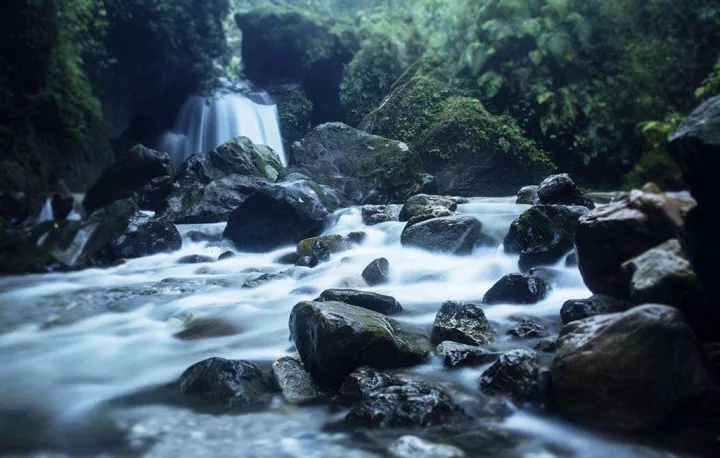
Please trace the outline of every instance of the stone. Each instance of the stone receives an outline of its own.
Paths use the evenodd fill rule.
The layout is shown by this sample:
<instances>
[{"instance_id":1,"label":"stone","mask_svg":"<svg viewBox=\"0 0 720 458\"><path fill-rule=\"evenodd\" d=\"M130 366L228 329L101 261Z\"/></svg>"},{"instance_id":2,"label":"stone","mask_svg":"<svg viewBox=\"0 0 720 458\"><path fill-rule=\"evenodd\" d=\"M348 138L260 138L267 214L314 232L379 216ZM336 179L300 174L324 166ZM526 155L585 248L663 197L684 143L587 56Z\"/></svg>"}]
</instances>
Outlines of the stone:
<instances>
[{"instance_id":1,"label":"stone","mask_svg":"<svg viewBox=\"0 0 720 458\"><path fill-rule=\"evenodd\" d=\"M463 458L467 455L460 449L450 445L432 443L411 435L406 435L399 438L391 444L388 450L390 457L395 458Z\"/></svg>"},{"instance_id":2,"label":"stone","mask_svg":"<svg viewBox=\"0 0 720 458\"><path fill-rule=\"evenodd\" d=\"M269 282L279 280L286 279L287 275L283 273L266 273L253 278L248 280L243 283L242 288L249 289L256 288L265 284Z\"/></svg>"},{"instance_id":3,"label":"stone","mask_svg":"<svg viewBox=\"0 0 720 458\"><path fill-rule=\"evenodd\" d=\"M283 357L274 362L272 366L272 374L276 384L278 385L286 402L293 404L305 404L319 400L322 396L320 391L316 386L312 379L299 360L292 357Z\"/></svg>"},{"instance_id":4,"label":"stone","mask_svg":"<svg viewBox=\"0 0 720 458\"><path fill-rule=\"evenodd\" d=\"M525 186L519 190L517 195L516 204L530 205L534 205L538 203L538 192L539 186L535 185Z\"/></svg>"},{"instance_id":5,"label":"stone","mask_svg":"<svg viewBox=\"0 0 720 458\"><path fill-rule=\"evenodd\" d=\"M240 334L241 330L238 326L220 317L192 317L188 320L184 329L172 335L181 340L193 340L227 336Z\"/></svg>"},{"instance_id":6,"label":"stone","mask_svg":"<svg viewBox=\"0 0 720 458\"><path fill-rule=\"evenodd\" d=\"M362 272L362 278L366 281L369 286L375 286L388 283L390 279L390 266L389 261L385 258L378 258L370 263Z\"/></svg>"},{"instance_id":7,"label":"stone","mask_svg":"<svg viewBox=\"0 0 720 458\"><path fill-rule=\"evenodd\" d=\"M162 253L177 251L182 247L182 237L175 226L165 221L157 220L138 212L129 219L126 227L121 234L116 235L109 246L109 256L111 260L137 258Z\"/></svg>"},{"instance_id":8,"label":"stone","mask_svg":"<svg viewBox=\"0 0 720 458\"><path fill-rule=\"evenodd\" d=\"M581 217L588 214L589 210L583 206L536 205L525 211L512 223L503 243L505 252L509 254L520 254L519 265L521 271L525 272L534 267L545 265L554 265L575 248L575 233Z\"/></svg>"},{"instance_id":9,"label":"stone","mask_svg":"<svg viewBox=\"0 0 720 458\"><path fill-rule=\"evenodd\" d=\"M218 233L211 234L199 231L191 231L186 234L186 237L191 241L195 243L204 242L208 242L213 243L222 241L222 234Z\"/></svg>"},{"instance_id":10,"label":"stone","mask_svg":"<svg viewBox=\"0 0 720 458\"><path fill-rule=\"evenodd\" d=\"M281 162L279 155L268 146L253 143L249 138L240 136L229 140L206 154L203 161L205 173L212 181L232 175L239 175L260 178L274 182L284 167Z\"/></svg>"},{"instance_id":11,"label":"stone","mask_svg":"<svg viewBox=\"0 0 720 458\"><path fill-rule=\"evenodd\" d=\"M234 252L230 251L225 251L219 255L218 260L219 261L232 258L237 256Z\"/></svg>"},{"instance_id":12,"label":"stone","mask_svg":"<svg viewBox=\"0 0 720 458\"><path fill-rule=\"evenodd\" d=\"M542 181L537 191L539 203L549 205L565 205L572 206L574 205L587 207L594 210L595 206L591 199L575 184L568 174L563 173L551 176Z\"/></svg>"},{"instance_id":13,"label":"stone","mask_svg":"<svg viewBox=\"0 0 720 458\"><path fill-rule=\"evenodd\" d=\"M565 302L561 308L560 315L563 325L576 321L595 316L600 315L624 312L632 307L632 302L614 298L606 295L598 294L586 299L569 300Z\"/></svg>"},{"instance_id":14,"label":"stone","mask_svg":"<svg viewBox=\"0 0 720 458\"><path fill-rule=\"evenodd\" d=\"M716 388L702 348L680 312L675 308L658 305L643 305L621 313L597 316L568 324L561 330L557 352L551 364L552 390L555 403L560 412L569 419L598 427L630 431L645 430L650 431L679 411L701 415L704 396Z\"/></svg>"},{"instance_id":15,"label":"stone","mask_svg":"<svg viewBox=\"0 0 720 458\"><path fill-rule=\"evenodd\" d=\"M426 338L406 326L375 312L362 308L338 302L300 302L293 308L290 318L290 334L304 365L315 381L331 387L339 387L347 375L357 368L366 365L370 365L379 369L399 368L423 363L428 357L428 350Z\"/></svg>"},{"instance_id":16,"label":"stone","mask_svg":"<svg viewBox=\"0 0 720 458\"><path fill-rule=\"evenodd\" d=\"M557 348L557 337L549 337L539 340L534 347L535 350L546 353L554 353Z\"/></svg>"},{"instance_id":17,"label":"stone","mask_svg":"<svg viewBox=\"0 0 720 458\"><path fill-rule=\"evenodd\" d=\"M361 213L364 223L369 226L387 222L399 221L399 216L402 206L395 204L390 204L388 205L365 205L361 207Z\"/></svg>"},{"instance_id":18,"label":"stone","mask_svg":"<svg viewBox=\"0 0 720 458\"><path fill-rule=\"evenodd\" d=\"M481 307L475 304L452 301L447 301L442 304L434 321L431 337L432 344L437 345L446 340L469 345L480 345L488 343L494 340L495 334Z\"/></svg>"},{"instance_id":19,"label":"stone","mask_svg":"<svg viewBox=\"0 0 720 458\"><path fill-rule=\"evenodd\" d=\"M443 365L448 368L469 367L474 367L492 363L499 357L500 353L489 351L480 346L468 345L450 341L444 341L437 346L436 350L436 354L443 358Z\"/></svg>"},{"instance_id":20,"label":"stone","mask_svg":"<svg viewBox=\"0 0 720 458\"><path fill-rule=\"evenodd\" d=\"M490 288L485 294L483 298L483 303L492 305L504 303L511 304L532 304L541 301L546 297L550 290L548 283L543 278L522 274L508 274L503 277Z\"/></svg>"},{"instance_id":21,"label":"stone","mask_svg":"<svg viewBox=\"0 0 720 458\"><path fill-rule=\"evenodd\" d=\"M420 212L408 220L407 227L411 226L418 223L432 219L451 216L455 213L446 208L441 206L424 206Z\"/></svg>"},{"instance_id":22,"label":"stone","mask_svg":"<svg viewBox=\"0 0 720 458\"><path fill-rule=\"evenodd\" d=\"M268 379L254 363L240 360L229 360L215 357L199 362L188 368L180 377L178 384L181 392L187 396L199 400L205 408L223 411L236 411L236 410L268 403L271 399L272 389Z\"/></svg>"},{"instance_id":23,"label":"stone","mask_svg":"<svg viewBox=\"0 0 720 458\"><path fill-rule=\"evenodd\" d=\"M194 264L214 262L216 260L210 256L200 255L194 254L196 255L188 255L180 258L177 262L179 264Z\"/></svg>"},{"instance_id":24,"label":"stone","mask_svg":"<svg viewBox=\"0 0 720 458\"><path fill-rule=\"evenodd\" d=\"M322 292L316 301L325 302L340 302L370 310L385 315L390 315L399 313L403 311L401 304L393 297L366 291L361 291L350 289L329 289Z\"/></svg>"},{"instance_id":25,"label":"stone","mask_svg":"<svg viewBox=\"0 0 720 458\"><path fill-rule=\"evenodd\" d=\"M452 216L448 217L431 219L410 226L406 226L401 235L401 242L403 246L419 248L432 252L462 255L470 254L478 244L484 240L482 232L482 224L475 218L468 216Z\"/></svg>"},{"instance_id":26,"label":"stone","mask_svg":"<svg viewBox=\"0 0 720 458\"><path fill-rule=\"evenodd\" d=\"M329 250L329 254L338 253L350 249L363 241L366 237L366 233L362 232L353 232L347 235L333 234L309 238L301 241L296 248L297 253L300 257L311 256L318 258L317 248L316 244L320 241L325 248Z\"/></svg>"},{"instance_id":27,"label":"stone","mask_svg":"<svg viewBox=\"0 0 720 458\"><path fill-rule=\"evenodd\" d=\"M165 201L170 195L174 189L172 176L167 175L153 178L138 191L138 204L141 209L150 211L159 212L163 211L166 205Z\"/></svg>"},{"instance_id":28,"label":"stone","mask_svg":"<svg viewBox=\"0 0 720 458\"><path fill-rule=\"evenodd\" d=\"M404 203L399 215L399 221L403 222L408 221L417 216L418 216L427 211L427 207L439 207L444 208L452 214L457 208L458 201L449 196L443 196L423 194L418 194L408 198Z\"/></svg>"},{"instance_id":29,"label":"stone","mask_svg":"<svg viewBox=\"0 0 720 458\"><path fill-rule=\"evenodd\" d=\"M698 206L689 211L685 220L685 225L682 239L684 250L698 279L709 302L717 307L720 302L720 288L716 286L717 270L717 261L720 257L720 241L717 236L715 228L717 227L718 217L715 207L704 207ZM716 329L720 329L719 324Z\"/></svg>"},{"instance_id":30,"label":"stone","mask_svg":"<svg viewBox=\"0 0 720 458\"><path fill-rule=\"evenodd\" d=\"M529 318L523 318L515 325L507 331L507 335L522 339L528 339L543 338L550 335L549 331L545 327L534 320Z\"/></svg>"},{"instance_id":31,"label":"stone","mask_svg":"<svg viewBox=\"0 0 720 458\"><path fill-rule=\"evenodd\" d=\"M518 403L523 403L535 400L538 396L539 386L539 366L537 355L533 352L525 350L512 350L502 354L482 375L479 380L480 389L486 394L496 396L504 396Z\"/></svg>"}]
</instances>

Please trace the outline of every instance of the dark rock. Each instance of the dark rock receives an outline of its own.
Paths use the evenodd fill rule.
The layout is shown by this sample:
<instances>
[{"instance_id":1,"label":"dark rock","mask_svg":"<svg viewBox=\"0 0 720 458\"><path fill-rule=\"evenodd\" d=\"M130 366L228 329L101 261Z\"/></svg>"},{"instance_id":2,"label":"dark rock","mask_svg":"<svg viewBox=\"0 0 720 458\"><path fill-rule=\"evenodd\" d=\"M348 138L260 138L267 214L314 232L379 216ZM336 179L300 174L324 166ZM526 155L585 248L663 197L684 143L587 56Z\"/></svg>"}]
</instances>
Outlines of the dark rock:
<instances>
[{"instance_id":1,"label":"dark rock","mask_svg":"<svg viewBox=\"0 0 720 458\"><path fill-rule=\"evenodd\" d=\"M390 279L390 266L389 261L385 258L378 258L370 263L362 272L362 276L369 286L373 286L388 283Z\"/></svg>"},{"instance_id":2,"label":"dark rock","mask_svg":"<svg viewBox=\"0 0 720 458\"><path fill-rule=\"evenodd\" d=\"M189 231L186 235L191 241L196 243L201 242L220 242L222 239L222 234L210 234L198 231Z\"/></svg>"},{"instance_id":3,"label":"dark rock","mask_svg":"<svg viewBox=\"0 0 720 458\"><path fill-rule=\"evenodd\" d=\"M242 288L249 289L256 288L265 284L271 281L281 280L287 278L287 275L280 273L272 274L274 273L267 273L248 280L243 283Z\"/></svg>"},{"instance_id":4,"label":"dark rock","mask_svg":"<svg viewBox=\"0 0 720 458\"><path fill-rule=\"evenodd\" d=\"M553 285L558 283L566 279L567 275L563 270L545 266L539 267L534 267L528 270L528 275L541 278L546 281L549 285Z\"/></svg>"},{"instance_id":5,"label":"dark rock","mask_svg":"<svg viewBox=\"0 0 720 458\"><path fill-rule=\"evenodd\" d=\"M164 210L165 206L165 201L170 195L174 189L172 176L164 175L152 179L138 191L138 197L139 207L142 209L157 212Z\"/></svg>"},{"instance_id":6,"label":"dark rock","mask_svg":"<svg viewBox=\"0 0 720 458\"><path fill-rule=\"evenodd\" d=\"M595 206L591 199L574 183L568 174L558 174L546 178L540 185L537 191L539 203L549 205L561 205L574 206L574 205L586 207L593 210Z\"/></svg>"},{"instance_id":7,"label":"dark rock","mask_svg":"<svg viewBox=\"0 0 720 458\"><path fill-rule=\"evenodd\" d=\"M541 340L536 344L534 348L535 350L547 353L554 353L557 348L557 337L549 337Z\"/></svg>"},{"instance_id":8,"label":"dark rock","mask_svg":"<svg viewBox=\"0 0 720 458\"><path fill-rule=\"evenodd\" d=\"M299 267L303 267L312 268L319 266L320 260L313 256L303 256L299 257L295 263L295 266Z\"/></svg>"},{"instance_id":9,"label":"dark rock","mask_svg":"<svg viewBox=\"0 0 720 458\"><path fill-rule=\"evenodd\" d=\"M538 192L539 186L535 185L530 186L524 186L519 190L517 195L516 204L533 205L538 204Z\"/></svg>"},{"instance_id":10,"label":"dark rock","mask_svg":"<svg viewBox=\"0 0 720 458\"><path fill-rule=\"evenodd\" d=\"M311 177L316 181L340 189L348 199L357 204L388 204L404 200L420 190L422 182L422 166L418 154L402 142L375 136L340 123L328 123L316 127L300 142L293 146L294 169Z\"/></svg>"},{"instance_id":11,"label":"dark rock","mask_svg":"<svg viewBox=\"0 0 720 458\"><path fill-rule=\"evenodd\" d=\"M271 96L277 107L280 131L286 153L291 152L292 146L295 142L300 140L308 133L312 126L311 121L314 106L312 101L309 100L306 93L298 82L286 82L278 85L265 86L264 88Z\"/></svg>"},{"instance_id":12,"label":"dark rock","mask_svg":"<svg viewBox=\"0 0 720 458\"><path fill-rule=\"evenodd\" d=\"M236 255L234 252L230 251L226 251L219 255L218 260L219 261L232 258L236 256Z\"/></svg>"},{"instance_id":13,"label":"dark rock","mask_svg":"<svg viewBox=\"0 0 720 458\"><path fill-rule=\"evenodd\" d=\"M203 158L197 154L193 154L186 159L177 169L174 176L175 182L180 188L195 185L206 185L212 181L206 173Z\"/></svg>"},{"instance_id":14,"label":"dark rock","mask_svg":"<svg viewBox=\"0 0 720 458\"><path fill-rule=\"evenodd\" d=\"M138 212L129 219L125 229L113 239L109 248L111 261L123 258L136 258L161 253L176 251L182 247L182 237L175 226L165 221L157 220Z\"/></svg>"},{"instance_id":15,"label":"dark rock","mask_svg":"<svg viewBox=\"0 0 720 458\"><path fill-rule=\"evenodd\" d=\"M311 179L310 177L304 174L298 172L294 172L287 169L281 171L276 180L276 183L289 183L297 181L304 180L310 181Z\"/></svg>"},{"instance_id":16,"label":"dark rock","mask_svg":"<svg viewBox=\"0 0 720 458\"><path fill-rule=\"evenodd\" d=\"M213 262L216 260L210 256L200 255L194 254L196 255L188 255L180 258L177 262L179 264L191 264L208 263Z\"/></svg>"},{"instance_id":17,"label":"dark rock","mask_svg":"<svg viewBox=\"0 0 720 458\"><path fill-rule=\"evenodd\" d=\"M322 292L322 293L315 301L328 302L340 302L363 308L386 315L390 315L400 313L403 309L399 302L393 297L370 292L347 289L329 289Z\"/></svg>"},{"instance_id":18,"label":"dark rock","mask_svg":"<svg viewBox=\"0 0 720 458\"><path fill-rule=\"evenodd\" d=\"M316 401L321 398L321 394L312 379L299 360L291 357L283 357L274 362L272 366L272 374L276 384L278 385L286 402L293 404L303 404Z\"/></svg>"},{"instance_id":19,"label":"dark rock","mask_svg":"<svg viewBox=\"0 0 720 458\"><path fill-rule=\"evenodd\" d=\"M296 250L299 256L313 256L318 257L318 250L326 251L329 250L328 255L332 253L338 253L347 250L360 243L364 240L366 234L361 232L354 232L345 236L338 234L333 234L314 237L303 240L297 245Z\"/></svg>"},{"instance_id":20,"label":"dark rock","mask_svg":"<svg viewBox=\"0 0 720 458\"><path fill-rule=\"evenodd\" d=\"M720 240L717 236L716 228L718 223L717 211L715 207L704 207L698 206L689 211L685 220L685 225L682 240L684 248L706 296L711 304L715 305L715 310L720 310L720 289L716 285L717 273L717 261L720 257Z\"/></svg>"},{"instance_id":21,"label":"dark rock","mask_svg":"<svg viewBox=\"0 0 720 458\"><path fill-rule=\"evenodd\" d=\"M238 360L229 360L221 358L211 358L195 364L186 370L181 376L178 382L180 389L184 394L202 401L208 408L229 411L264 404L270 401L272 389L270 384L266 377L254 363Z\"/></svg>"},{"instance_id":22,"label":"dark rock","mask_svg":"<svg viewBox=\"0 0 720 458\"><path fill-rule=\"evenodd\" d=\"M75 201L73 197L69 195L54 194L51 198L51 206L53 211L53 215L55 220L59 220L66 219L75 207Z\"/></svg>"},{"instance_id":23,"label":"dark rock","mask_svg":"<svg viewBox=\"0 0 720 458\"><path fill-rule=\"evenodd\" d=\"M248 137L238 137L228 141L206 154L203 163L206 175L212 180L218 180L234 174L265 179L271 181L275 181L279 174L284 168L277 153L267 146L255 144Z\"/></svg>"},{"instance_id":24,"label":"dark rock","mask_svg":"<svg viewBox=\"0 0 720 458\"><path fill-rule=\"evenodd\" d=\"M467 455L460 449L451 445L433 443L411 435L406 435L399 438L389 446L388 453L391 458L463 458Z\"/></svg>"},{"instance_id":25,"label":"dark rock","mask_svg":"<svg viewBox=\"0 0 720 458\"><path fill-rule=\"evenodd\" d=\"M629 298L629 278L622 270L622 263L668 240L677 237L682 227L684 212L693 206L692 202L655 194L647 194L634 190L627 199L597 209L581 219L576 231L576 244L580 271L587 286L594 294L604 294L623 299Z\"/></svg>"},{"instance_id":26,"label":"dark rock","mask_svg":"<svg viewBox=\"0 0 720 458\"><path fill-rule=\"evenodd\" d=\"M0 190L0 230L9 227L18 226L29 220L40 212L43 204L39 199L35 199L22 192L12 191Z\"/></svg>"},{"instance_id":27,"label":"dark rock","mask_svg":"<svg viewBox=\"0 0 720 458\"><path fill-rule=\"evenodd\" d=\"M193 340L234 335L239 334L241 331L238 326L219 317L201 317L188 320L185 329L174 334L174 337L183 340Z\"/></svg>"},{"instance_id":28,"label":"dark rock","mask_svg":"<svg viewBox=\"0 0 720 458\"><path fill-rule=\"evenodd\" d=\"M319 292L317 288L308 286L303 286L294 289L290 291L289 295L315 295Z\"/></svg>"},{"instance_id":29,"label":"dark rock","mask_svg":"<svg viewBox=\"0 0 720 458\"><path fill-rule=\"evenodd\" d=\"M716 389L702 349L678 309L657 305L644 305L622 313L598 316L568 324L563 329L558 340L558 349L551 366L553 398L561 413L572 420L600 427L624 430L653 430L679 410L699 416L703 411L703 396Z\"/></svg>"},{"instance_id":30,"label":"dark rock","mask_svg":"<svg viewBox=\"0 0 720 458\"><path fill-rule=\"evenodd\" d=\"M452 213L457 209L457 201L448 196L442 196L423 194L417 194L407 199L404 203L399 215L399 221L404 222L409 220L426 212L426 207L441 207L445 208Z\"/></svg>"},{"instance_id":31,"label":"dark rock","mask_svg":"<svg viewBox=\"0 0 720 458\"><path fill-rule=\"evenodd\" d=\"M240 251L265 252L291 244L296 244L304 239L319 235L330 221L330 216L327 210L317 197L292 187L278 187L274 188L259 189L232 212L223 236L232 241Z\"/></svg>"},{"instance_id":32,"label":"dark rock","mask_svg":"<svg viewBox=\"0 0 720 458\"><path fill-rule=\"evenodd\" d=\"M484 349L483 347L463 344L450 341L444 341L437 346L436 351L437 355L443 358L444 366L449 368L466 367L472 367L479 366L491 363L497 359L500 354Z\"/></svg>"},{"instance_id":33,"label":"dark rock","mask_svg":"<svg viewBox=\"0 0 720 458\"><path fill-rule=\"evenodd\" d=\"M433 324L431 340L433 344L437 345L446 340L471 345L479 345L491 342L495 337L494 332L489 323L481 307L475 304L465 303L454 301L448 301L442 304Z\"/></svg>"},{"instance_id":34,"label":"dark rock","mask_svg":"<svg viewBox=\"0 0 720 458\"><path fill-rule=\"evenodd\" d=\"M369 226L392 221L399 221L399 213L402 207L401 205L389 204L391 205L365 205L361 207L361 212L364 223Z\"/></svg>"},{"instance_id":35,"label":"dark rock","mask_svg":"<svg viewBox=\"0 0 720 458\"><path fill-rule=\"evenodd\" d=\"M290 328L291 336L304 365L316 381L331 387L338 387L353 370L364 365L370 365L379 369L395 368L419 364L425 361L428 355L422 336L408 330L405 326L378 313L369 310L338 302L300 302L293 308L290 318Z\"/></svg>"},{"instance_id":36,"label":"dark rock","mask_svg":"<svg viewBox=\"0 0 720 458\"><path fill-rule=\"evenodd\" d=\"M632 304L627 301L611 297L606 295L598 294L587 299L569 300L564 303L560 311L560 315L563 325L576 321L595 316L614 313L623 312L631 308Z\"/></svg>"},{"instance_id":37,"label":"dark rock","mask_svg":"<svg viewBox=\"0 0 720 458\"><path fill-rule=\"evenodd\" d=\"M170 159L167 153L158 152L140 145L136 145L128 151L114 164L107 169L93 186L87 191L83 203L85 210L90 213L115 201L133 197L133 195L139 193L144 186L150 183L152 179L160 177L172 177L173 173L170 164Z\"/></svg>"},{"instance_id":38,"label":"dark rock","mask_svg":"<svg viewBox=\"0 0 720 458\"><path fill-rule=\"evenodd\" d=\"M565 266L568 267L574 267L578 266L578 257L577 252L573 250L573 251L568 254L565 260Z\"/></svg>"},{"instance_id":39,"label":"dark rock","mask_svg":"<svg viewBox=\"0 0 720 458\"><path fill-rule=\"evenodd\" d=\"M578 206L544 205L537 205L525 211L511 224L510 229L504 240L505 253L520 254L519 266L522 271L526 271L533 267L544 265L551 265L557 263L569 252L573 249L575 241L575 233L581 217L588 213L587 208Z\"/></svg>"},{"instance_id":40,"label":"dark rock","mask_svg":"<svg viewBox=\"0 0 720 458\"><path fill-rule=\"evenodd\" d=\"M508 274L502 278L486 292L483 298L483 303L488 304L498 304L502 303L517 304L532 304L540 301L546 297L549 292L550 288L546 281L542 278L521 274Z\"/></svg>"},{"instance_id":41,"label":"dark rock","mask_svg":"<svg viewBox=\"0 0 720 458\"><path fill-rule=\"evenodd\" d=\"M295 265L300 259L300 257L295 250L282 255L275 259L274 262L281 264L288 265Z\"/></svg>"},{"instance_id":42,"label":"dark rock","mask_svg":"<svg viewBox=\"0 0 720 458\"><path fill-rule=\"evenodd\" d=\"M481 390L487 394L497 396L506 396L516 402L521 403L532 401L537 398L539 389L539 369L537 355L533 352L525 350L514 350L503 353L480 377L479 384Z\"/></svg>"},{"instance_id":43,"label":"dark rock","mask_svg":"<svg viewBox=\"0 0 720 458\"><path fill-rule=\"evenodd\" d=\"M529 318L524 318L519 321L517 325L515 325L507 331L507 335L523 339L543 338L550 335L549 331L544 326Z\"/></svg>"},{"instance_id":44,"label":"dark rock","mask_svg":"<svg viewBox=\"0 0 720 458\"><path fill-rule=\"evenodd\" d=\"M401 245L420 248L434 252L462 255L471 253L476 246L483 240L482 225L477 219L469 216L454 216L428 220L411 226L406 226L401 235Z\"/></svg>"}]
</instances>

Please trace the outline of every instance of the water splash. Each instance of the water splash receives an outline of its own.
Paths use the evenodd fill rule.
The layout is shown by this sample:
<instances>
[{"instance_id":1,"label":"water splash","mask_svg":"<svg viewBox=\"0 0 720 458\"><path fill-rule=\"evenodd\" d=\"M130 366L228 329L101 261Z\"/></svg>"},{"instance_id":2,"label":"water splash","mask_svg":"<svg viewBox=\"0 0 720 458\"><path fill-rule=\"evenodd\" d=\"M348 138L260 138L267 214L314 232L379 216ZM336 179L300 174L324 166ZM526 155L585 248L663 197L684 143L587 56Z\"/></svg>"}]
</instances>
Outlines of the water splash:
<instances>
[{"instance_id":1,"label":"water splash","mask_svg":"<svg viewBox=\"0 0 720 458\"><path fill-rule=\"evenodd\" d=\"M248 96L237 93L217 93L210 99L196 95L190 96L183 105L177 118L173 130L162 137L158 149L167 152L170 156L174 167L178 167L186 158L193 154L204 154L233 138L240 136L248 137L255 143L270 146L278 155L283 165L288 165L284 150L278 120L278 110L268 93L256 91Z\"/></svg>"}]
</instances>

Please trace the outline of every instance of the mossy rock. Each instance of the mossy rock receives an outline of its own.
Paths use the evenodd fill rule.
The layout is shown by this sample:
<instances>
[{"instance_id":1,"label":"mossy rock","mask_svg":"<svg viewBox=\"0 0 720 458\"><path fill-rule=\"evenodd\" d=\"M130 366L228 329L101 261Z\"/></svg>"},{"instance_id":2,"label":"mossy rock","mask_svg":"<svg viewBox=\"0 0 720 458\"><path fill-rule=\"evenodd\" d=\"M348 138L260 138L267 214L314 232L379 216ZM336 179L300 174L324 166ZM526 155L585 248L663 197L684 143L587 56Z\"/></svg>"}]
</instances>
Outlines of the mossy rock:
<instances>
[{"instance_id":1,"label":"mossy rock","mask_svg":"<svg viewBox=\"0 0 720 458\"><path fill-rule=\"evenodd\" d=\"M286 151L290 151L292 144L300 139L307 134L311 127L311 119L313 107L313 103L308 99L307 95L299 84L288 84L270 88L268 91L273 97L278 109L279 124L283 141Z\"/></svg>"}]
</instances>

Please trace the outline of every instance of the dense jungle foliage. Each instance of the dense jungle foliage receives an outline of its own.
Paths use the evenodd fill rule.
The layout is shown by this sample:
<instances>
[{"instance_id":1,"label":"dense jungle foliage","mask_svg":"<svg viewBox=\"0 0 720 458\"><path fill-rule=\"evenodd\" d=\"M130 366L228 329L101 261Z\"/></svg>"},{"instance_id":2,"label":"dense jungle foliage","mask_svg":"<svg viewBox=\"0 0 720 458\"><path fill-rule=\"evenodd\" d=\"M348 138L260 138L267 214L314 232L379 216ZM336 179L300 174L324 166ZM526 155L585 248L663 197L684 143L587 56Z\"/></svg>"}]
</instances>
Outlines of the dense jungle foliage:
<instances>
[{"instance_id":1,"label":"dense jungle foliage","mask_svg":"<svg viewBox=\"0 0 720 458\"><path fill-rule=\"evenodd\" d=\"M314 60L313 54L340 61L304 73L300 78L317 78L338 67L342 69L339 96L343 121L358 126L381 105L384 99L414 77L423 76L439 82L450 95L478 99L490 113L510 116L539 148L548 152L558 168L572 173L587 186L638 186L651 179L669 187L678 186L678 172L664 151L664 140L681 118L702 99L720 93L720 3L713 0L323 0L14 0L3 6L7 32L0 43L0 153L4 171L0 176L0 187L42 188L68 176L65 169L77 171L80 162L94 164L111 148L154 137L168 121L188 94L212 87L222 73L240 80L248 69L240 52L244 40L233 15L261 10L318 24L342 51L330 53L314 45L305 50L303 59ZM318 86L303 82L312 104L321 103ZM33 183L22 183L16 176L32 176L31 170L42 170ZM262 39L272 40L271 26ZM305 120L289 120L298 126Z\"/></svg>"}]
</instances>

